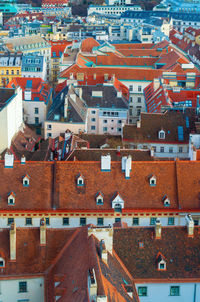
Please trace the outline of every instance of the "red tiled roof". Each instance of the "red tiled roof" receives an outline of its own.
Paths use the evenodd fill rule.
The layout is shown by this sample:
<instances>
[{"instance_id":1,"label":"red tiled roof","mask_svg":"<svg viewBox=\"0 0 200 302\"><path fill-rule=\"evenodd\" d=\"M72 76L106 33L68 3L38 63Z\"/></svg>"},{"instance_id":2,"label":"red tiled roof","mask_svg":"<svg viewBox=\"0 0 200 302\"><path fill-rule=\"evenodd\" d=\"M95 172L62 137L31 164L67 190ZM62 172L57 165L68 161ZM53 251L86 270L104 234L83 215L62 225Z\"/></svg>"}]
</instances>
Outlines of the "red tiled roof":
<instances>
[{"instance_id":1,"label":"red tiled roof","mask_svg":"<svg viewBox=\"0 0 200 302\"><path fill-rule=\"evenodd\" d=\"M23 94L23 101L24 99L24 93L27 88L27 85L30 81L32 85L28 86L28 90L31 90L31 99L33 100L37 97L38 97L40 101L47 102L50 96L51 92L51 88L48 83L44 81L40 78L36 78L20 77L16 77L12 80L11 80L7 86L9 88L17 87L21 87Z\"/></svg>"},{"instance_id":2,"label":"red tiled roof","mask_svg":"<svg viewBox=\"0 0 200 302\"><path fill-rule=\"evenodd\" d=\"M91 52L93 47L101 45L93 38L88 38L84 40L83 39L81 46L81 51L84 52Z\"/></svg>"}]
</instances>

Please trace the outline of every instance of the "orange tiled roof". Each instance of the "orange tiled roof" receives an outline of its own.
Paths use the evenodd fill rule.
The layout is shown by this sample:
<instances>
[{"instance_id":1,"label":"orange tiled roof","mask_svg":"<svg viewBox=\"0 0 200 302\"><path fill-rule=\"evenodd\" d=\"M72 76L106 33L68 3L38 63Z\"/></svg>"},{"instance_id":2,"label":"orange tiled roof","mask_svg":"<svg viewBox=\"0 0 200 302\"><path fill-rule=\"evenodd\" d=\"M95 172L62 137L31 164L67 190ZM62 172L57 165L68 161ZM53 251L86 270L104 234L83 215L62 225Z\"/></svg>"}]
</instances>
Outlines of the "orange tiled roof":
<instances>
[{"instance_id":1,"label":"orange tiled roof","mask_svg":"<svg viewBox=\"0 0 200 302\"><path fill-rule=\"evenodd\" d=\"M93 38L88 38L84 40L83 39L81 46L81 51L84 52L91 52L93 47L101 45Z\"/></svg>"}]
</instances>

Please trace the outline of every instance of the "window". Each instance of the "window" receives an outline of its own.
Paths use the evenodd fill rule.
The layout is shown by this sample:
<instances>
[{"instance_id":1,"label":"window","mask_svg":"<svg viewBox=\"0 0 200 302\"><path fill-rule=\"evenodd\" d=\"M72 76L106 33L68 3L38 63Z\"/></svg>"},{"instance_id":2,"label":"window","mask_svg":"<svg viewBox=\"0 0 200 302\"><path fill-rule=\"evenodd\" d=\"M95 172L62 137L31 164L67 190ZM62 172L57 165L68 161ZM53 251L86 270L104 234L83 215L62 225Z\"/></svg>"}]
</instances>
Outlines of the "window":
<instances>
[{"instance_id":1,"label":"window","mask_svg":"<svg viewBox=\"0 0 200 302\"><path fill-rule=\"evenodd\" d=\"M96 114L96 112L97 111L93 110L92 109L91 114Z\"/></svg>"},{"instance_id":2,"label":"window","mask_svg":"<svg viewBox=\"0 0 200 302\"><path fill-rule=\"evenodd\" d=\"M199 219L193 219L194 221L194 225L197 226L199 225Z\"/></svg>"},{"instance_id":3,"label":"window","mask_svg":"<svg viewBox=\"0 0 200 302\"><path fill-rule=\"evenodd\" d=\"M138 287L138 296L147 296L147 287Z\"/></svg>"},{"instance_id":4,"label":"window","mask_svg":"<svg viewBox=\"0 0 200 302\"><path fill-rule=\"evenodd\" d=\"M14 199L12 198L9 199L9 204L14 204Z\"/></svg>"},{"instance_id":5,"label":"window","mask_svg":"<svg viewBox=\"0 0 200 302\"><path fill-rule=\"evenodd\" d=\"M11 70L11 75L14 75L14 70Z\"/></svg>"},{"instance_id":6,"label":"window","mask_svg":"<svg viewBox=\"0 0 200 302\"><path fill-rule=\"evenodd\" d=\"M141 92L142 91L142 87L140 86L138 86L138 92Z\"/></svg>"},{"instance_id":7,"label":"window","mask_svg":"<svg viewBox=\"0 0 200 302\"><path fill-rule=\"evenodd\" d=\"M168 225L174 225L174 217L168 217Z\"/></svg>"},{"instance_id":8,"label":"window","mask_svg":"<svg viewBox=\"0 0 200 302\"><path fill-rule=\"evenodd\" d=\"M40 113L39 112L39 108L35 107L37 108L34 108L35 115L36 114Z\"/></svg>"},{"instance_id":9,"label":"window","mask_svg":"<svg viewBox=\"0 0 200 302\"><path fill-rule=\"evenodd\" d=\"M9 75L9 70L6 70L6 75Z\"/></svg>"},{"instance_id":10,"label":"window","mask_svg":"<svg viewBox=\"0 0 200 302\"><path fill-rule=\"evenodd\" d=\"M47 133L47 138L52 137L52 133Z\"/></svg>"},{"instance_id":11,"label":"window","mask_svg":"<svg viewBox=\"0 0 200 302\"><path fill-rule=\"evenodd\" d=\"M37 117L35 117L35 124L39 124L39 118Z\"/></svg>"},{"instance_id":12,"label":"window","mask_svg":"<svg viewBox=\"0 0 200 302\"><path fill-rule=\"evenodd\" d=\"M51 124L47 124L47 130L51 130L52 129L52 125Z\"/></svg>"},{"instance_id":13,"label":"window","mask_svg":"<svg viewBox=\"0 0 200 302\"><path fill-rule=\"evenodd\" d=\"M10 225L13 223L14 223L14 218L8 218L7 224Z\"/></svg>"},{"instance_id":14,"label":"window","mask_svg":"<svg viewBox=\"0 0 200 302\"><path fill-rule=\"evenodd\" d=\"M156 151L156 146L152 146L152 147L154 151L155 153Z\"/></svg>"},{"instance_id":15,"label":"window","mask_svg":"<svg viewBox=\"0 0 200 302\"><path fill-rule=\"evenodd\" d=\"M173 147L169 147L169 153L173 153Z\"/></svg>"},{"instance_id":16,"label":"window","mask_svg":"<svg viewBox=\"0 0 200 302\"><path fill-rule=\"evenodd\" d=\"M121 124L122 124L122 120L118 120L118 123Z\"/></svg>"},{"instance_id":17,"label":"window","mask_svg":"<svg viewBox=\"0 0 200 302\"><path fill-rule=\"evenodd\" d=\"M107 127L103 127L103 132L107 132Z\"/></svg>"},{"instance_id":18,"label":"window","mask_svg":"<svg viewBox=\"0 0 200 302\"><path fill-rule=\"evenodd\" d=\"M156 223L156 219L158 218L154 217L151 217L150 220L150 225L155 225Z\"/></svg>"},{"instance_id":19,"label":"window","mask_svg":"<svg viewBox=\"0 0 200 302\"><path fill-rule=\"evenodd\" d=\"M120 222L121 222L121 218L117 217L119 218L115 218L115 223Z\"/></svg>"},{"instance_id":20,"label":"window","mask_svg":"<svg viewBox=\"0 0 200 302\"><path fill-rule=\"evenodd\" d=\"M160 152L163 153L164 153L164 147L160 147Z\"/></svg>"},{"instance_id":21,"label":"window","mask_svg":"<svg viewBox=\"0 0 200 302\"><path fill-rule=\"evenodd\" d=\"M0 267L5 267L5 261L1 256L0 259Z\"/></svg>"},{"instance_id":22,"label":"window","mask_svg":"<svg viewBox=\"0 0 200 302\"><path fill-rule=\"evenodd\" d=\"M117 128L117 131L120 132L122 131L122 128Z\"/></svg>"},{"instance_id":23,"label":"window","mask_svg":"<svg viewBox=\"0 0 200 302\"><path fill-rule=\"evenodd\" d=\"M165 139L165 132L166 131L163 130L159 131L158 137L160 138L158 139Z\"/></svg>"},{"instance_id":24,"label":"window","mask_svg":"<svg viewBox=\"0 0 200 302\"><path fill-rule=\"evenodd\" d=\"M19 282L19 292L27 292L27 282L23 281L24 282Z\"/></svg>"},{"instance_id":25,"label":"window","mask_svg":"<svg viewBox=\"0 0 200 302\"><path fill-rule=\"evenodd\" d=\"M63 225L69 225L69 218L68 217L64 217L63 220Z\"/></svg>"},{"instance_id":26,"label":"window","mask_svg":"<svg viewBox=\"0 0 200 302\"><path fill-rule=\"evenodd\" d=\"M138 103L141 103L141 97L138 97L137 100Z\"/></svg>"},{"instance_id":27,"label":"window","mask_svg":"<svg viewBox=\"0 0 200 302\"><path fill-rule=\"evenodd\" d=\"M130 85L129 88L130 91L133 91L133 85Z\"/></svg>"},{"instance_id":28,"label":"window","mask_svg":"<svg viewBox=\"0 0 200 302\"><path fill-rule=\"evenodd\" d=\"M86 224L86 218L80 218L80 224L81 226L85 226Z\"/></svg>"},{"instance_id":29,"label":"window","mask_svg":"<svg viewBox=\"0 0 200 302\"><path fill-rule=\"evenodd\" d=\"M26 225L32 225L32 218L26 218Z\"/></svg>"},{"instance_id":30,"label":"window","mask_svg":"<svg viewBox=\"0 0 200 302\"><path fill-rule=\"evenodd\" d=\"M178 286L170 286L170 296L180 296L180 287Z\"/></svg>"},{"instance_id":31,"label":"window","mask_svg":"<svg viewBox=\"0 0 200 302\"><path fill-rule=\"evenodd\" d=\"M141 106L137 106L136 109L136 115L139 116L140 116L141 112Z\"/></svg>"},{"instance_id":32,"label":"window","mask_svg":"<svg viewBox=\"0 0 200 302\"><path fill-rule=\"evenodd\" d=\"M133 218L133 225L139 225L139 218Z\"/></svg>"},{"instance_id":33,"label":"window","mask_svg":"<svg viewBox=\"0 0 200 302\"><path fill-rule=\"evenodd\" d=\"M91 121L94 122L97 120L94 118L92 118Z\"/></svg>"},{"instance_id":34,"label":"window","mask_svg":"<svg viewBox=\"0 0 200 302\"><path fill-rule=\"evenodd\" d=\"M107 123L107 120L103 120L103 123Z\"/></svg>"},{"instance_id":35,"label":"window","mask_svg":"<svg viewBox=\"0 0 200 302\"><path fill-rule=\"evenodd\" d=\"M91 130L95 130L97 128L95 126L91 126Z\"/></svg>"},{"instance_id":36,"label":"window","mask_svg":"<svg viewBox=\"0 0 200 302\"><path fill-rule=\"evenodd\" d=\"M179 153L182 153L183 151L183 147L179 147Z\"/></svg>"},{"instance_id":37,"label":"window","mask_svg":"<svg viewBox=\"0 0 200 302\"><path fill-rule=\"evenodd\" d=\"M49 217L47 217L45 218L46 224L46 225L50 225L50 221Z\"/></svg>"},{"instance_id":38,"label":"window","mask_svg":"<svg viewBox=\"0 0 200 302\"><path fill-rule=\"evenodd\" d=\"M103 218L97 218L97 225L98 225L102 226L104 223Z\"/></svg>"}]
</instances>

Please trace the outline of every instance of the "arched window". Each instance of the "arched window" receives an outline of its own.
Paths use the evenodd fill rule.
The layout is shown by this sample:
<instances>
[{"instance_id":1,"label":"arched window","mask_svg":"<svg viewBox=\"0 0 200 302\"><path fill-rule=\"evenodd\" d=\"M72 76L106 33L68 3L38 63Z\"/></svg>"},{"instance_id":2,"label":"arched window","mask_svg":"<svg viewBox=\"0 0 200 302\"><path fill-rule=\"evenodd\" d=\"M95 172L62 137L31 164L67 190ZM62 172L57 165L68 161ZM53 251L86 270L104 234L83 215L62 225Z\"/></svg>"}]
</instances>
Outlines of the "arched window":
<instances>
[{"instance_id":1,"label":"arched window","mask_svg":"<svg viewBox=\"0 0 200 302\"><path fill-rule=\"evenodd\" d=\"M0 268L5 267L5 262L4 258L0 257Z\"/></svg>"}]
</instances>

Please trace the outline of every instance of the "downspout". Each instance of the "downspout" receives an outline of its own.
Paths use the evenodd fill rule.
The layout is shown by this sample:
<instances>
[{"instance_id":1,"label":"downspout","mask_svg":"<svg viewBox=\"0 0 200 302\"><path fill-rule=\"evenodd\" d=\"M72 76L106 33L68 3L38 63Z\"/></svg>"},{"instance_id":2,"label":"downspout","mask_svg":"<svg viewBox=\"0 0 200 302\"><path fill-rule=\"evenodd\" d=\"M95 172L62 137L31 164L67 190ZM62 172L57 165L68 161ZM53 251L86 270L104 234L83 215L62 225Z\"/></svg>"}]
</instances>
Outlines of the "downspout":
<instances>
[{"instance_id":1,"label":"downspout","mask_svg":"<svg viewBox=\"0 0 200 302\"><path fill-rule=\"evenodd\" d=\"M194 284L194 295L193 302L196 302L196 284Z\"/></svg>"}]
</instances>

